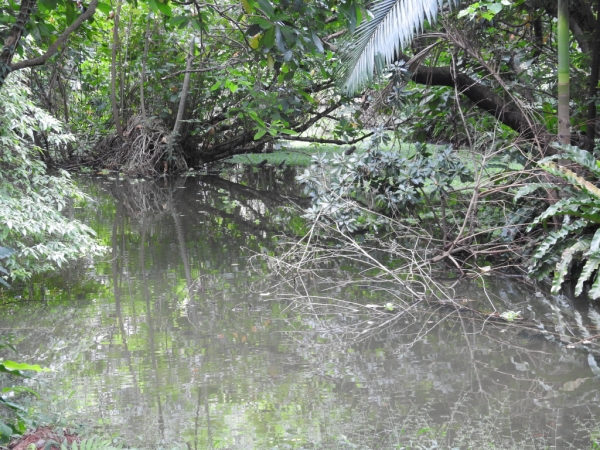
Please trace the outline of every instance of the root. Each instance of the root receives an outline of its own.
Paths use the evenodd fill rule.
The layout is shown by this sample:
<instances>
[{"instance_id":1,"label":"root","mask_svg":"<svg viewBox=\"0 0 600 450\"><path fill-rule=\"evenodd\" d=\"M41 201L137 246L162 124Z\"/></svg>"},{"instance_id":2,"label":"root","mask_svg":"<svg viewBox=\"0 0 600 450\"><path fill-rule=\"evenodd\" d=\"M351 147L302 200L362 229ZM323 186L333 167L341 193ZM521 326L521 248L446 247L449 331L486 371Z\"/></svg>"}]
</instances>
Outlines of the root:
<instances>
[{"instance_id":1,"label":"root","mask_svg":"<svg viewBox=\"0 0 600 450\"><path fill-rule=\"evenodd\" d=\"M93 167L114 170L118 170L130 176L150 176L169 173L179 173L187 170L188 168L182 148L176 140L172 138L169 131L159 119L153 118L145 121L139 116L134 116L129 121L122 137L114 135L108 136L100 141L96 146L94 150L95 159L92 163Z\"/></svg>"}]
</instances>

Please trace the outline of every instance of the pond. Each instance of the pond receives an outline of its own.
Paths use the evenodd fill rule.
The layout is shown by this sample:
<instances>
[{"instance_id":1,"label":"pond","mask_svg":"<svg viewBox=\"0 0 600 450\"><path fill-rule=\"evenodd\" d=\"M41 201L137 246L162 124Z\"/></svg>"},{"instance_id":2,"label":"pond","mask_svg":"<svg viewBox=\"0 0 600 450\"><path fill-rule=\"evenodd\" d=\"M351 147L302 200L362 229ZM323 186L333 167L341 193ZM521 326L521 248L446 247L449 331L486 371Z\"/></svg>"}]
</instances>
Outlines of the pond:
<instances>
[{"instance_id":1,"label":"pond","mask_svg":"<svg viewBox=\"0 0 600 450\"><path fill-rule=\"evenodd\" d=\"M461 298L523 312L553 331L543 332L484 320L452 310L422 308L415 323L393 322L359 341L350 333L326 331L319 313L308 314L273 286L269 266L252 255L277 253L277 235L292 236L306 225L291 204L306 206L295 185L293 170L240 171L226 177L202 175L174 180L124 180L101 177L80 179L80 183L96 202L69 212L92 226L109 249L105 259L93 265L81 265L28 285L20 301L4 305L0 327L18 337L19 359L53 368L35 387L51 401L45 412L92 425L94 432L117 436L129 446L139 448L247 449L530 448L590 448L600 433L600 381L594 355L600 317L594 306L547 295L516 279L490 277L461 283ZM361 289L345 291L332 285L331 292L361 303ZM351 319L335 311L328 316L341 323ZM584 349L580 344L585 338L591 342Z\"/></svg>"}]
</instances>

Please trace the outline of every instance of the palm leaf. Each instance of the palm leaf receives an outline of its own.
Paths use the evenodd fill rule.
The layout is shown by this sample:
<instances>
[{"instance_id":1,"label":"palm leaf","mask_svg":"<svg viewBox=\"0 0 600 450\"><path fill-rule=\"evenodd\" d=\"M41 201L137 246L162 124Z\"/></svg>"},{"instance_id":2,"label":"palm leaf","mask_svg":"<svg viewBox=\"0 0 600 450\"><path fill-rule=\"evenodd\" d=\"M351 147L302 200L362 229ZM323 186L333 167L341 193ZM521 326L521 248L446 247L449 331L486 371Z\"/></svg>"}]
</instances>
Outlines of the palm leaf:
<instances>
[{"instance_id":1,"label":"palm leaf","mask_svg":"<svg viewBox=\"0 0 600 450\"><path fill-rule=\"evenodd\" d=\"M409 44L413 37L421 31L426 19L432 24L436 19L438 11L445 0L373 0L368 8L372 16L371 20L363 21L342 48L340 57L341 65L339 76L347 93L353 93L372 80L374 75L383 73L385 67L396 59L404 47ZM451 4L457 4L459 0L447 0Z\"/></svg>"}]
</instances>

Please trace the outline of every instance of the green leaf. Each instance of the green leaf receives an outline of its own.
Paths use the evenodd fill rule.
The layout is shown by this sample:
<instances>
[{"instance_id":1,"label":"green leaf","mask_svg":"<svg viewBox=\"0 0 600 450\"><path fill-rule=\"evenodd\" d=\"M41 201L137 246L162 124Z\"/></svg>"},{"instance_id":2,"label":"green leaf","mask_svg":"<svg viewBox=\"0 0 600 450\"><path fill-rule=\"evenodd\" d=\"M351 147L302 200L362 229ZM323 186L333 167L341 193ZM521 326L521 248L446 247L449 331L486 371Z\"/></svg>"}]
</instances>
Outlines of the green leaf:
<instances>
[{"instance_id":1,"label":"green leaf","mask_svg":"<svg viewBox=\"0 0 600 450\"><path fill-rule=\"evenodd\" d=\"M254 140L258 140L264 136L266 134L267 130L265 129L260 129L256 134L255 133Z\"/></svg>"},{"instance_id":2,"label":"green leaf","mask_svg":"<svg viewBox=\"0 0 600 450\"><path fill-rule=\"evenodd\" d=\"M10 256L15 253L15 250L7 247L4 247L0 246L0 259L4 259Z\"/></svg>"},{"instance_id":3,"label":"green leaf","mask_svg":"<svg viewBox=\"0 0 600 450\"><path fill-rule=\"evenodd\" d=\"M57 0L39 0L39 5L44 7L46 9L44 10L52 11L56 10L58 6Z\"/></svg>"},{"instance_id":4,"label":"green leaf","mask_svg":"<svg viewBox=\"0 0 600 450\"><path fill-rule=\"evenodd\" d=\"M287 47L282 35L280 26L276 26L275 29L275 41L277 48L281 53L285 53L287 51Z\"/></svg>"},{"instance_id":5,"label":"green leaf","mask_svg":"<svg viewBox=\"0 0 600 450\"><path fill-rule=\"evenodd\" d=\"M109 14L112 9L112 8L109 4L101 2L100 1L97 5L97 9L103 13L107 15Z\"/></svg>"},{"instance_id":6,"label":"green leaf","mask_svg":"<svg viewBox=\"0 0 600 450\"><path fill-rule=\"evenodd\" d=\"M563 282L568 271L574 255L587 249L589 245L589 241L577 241L576 243L564 251L559 262L557 263L553 280L551 291L554 294L559 293Z\"/></svg>"},{"instance_id":7,"label":"green leaf","mask_svg":"<svg viewBox=\"0 0 600 450\"><path fill-rule=\"evenodd\" d=\"M273 24L269 21L261 17L256 17L258 18L253 18L253 23L259 26L262 30L267 30L273 27Z\"/></svg>"},{"instance_id":8,"label":"green leaf","mask_svg":"<svg viewBox=\"0 0 600 450\"><path fill-rule=\"evenodd\" d=\"M170 5L166 2L161 2L161 0L158 0L157 3L158 9L166 16L171 17L172 15L172 11Z\"/></svg>"},{"instance_id":9,"label":"green leaf","mask_svg":"<svg viewBox=\"0 0 600 450\"><path fill-rule=\"evenodd\" d=\"M588 292L588 296L592 299L596 299L600 298L600 276L597 276L596 279L591 288Z\"/></svg>"},{"instance_id":10,"label":"green leaf","mask_svg":"<svg viewBox=\"0 0 600 450\"><path fill-rule=\"evenodd\" d=\"M513 199L514 202L517 202L521 198L530 194L540 189L544 189L553 190L557 189L557 185L550 183L531 183L524 186L518 190Z\"/></svg>"},{"instance_id":11,"label":"green leaf","mask_svg":"<svg viewBox=\"0 0 600 450\"><path fill-rule=\"evenodd\" d=\"M313 41L314 42L318 52L320 53L324 53L324 49L321 41L317 34L313 31L312 33L312 37Z\"/></svg>"},{"instance_id":12,"label":"green leaf","mask_svg":"<svg viewBox=\"0 0 600 450\"><path fill-rule=\"evenodd\" d=\"M158 14L159 12L159 10L157 0L148 0L148 5L149 3L150 8L153 12Z\"/></svg>"},{"instance_id":13,"label":"green leaf","mask_svg":"<svg viewBox=\"0 0 600 450\"><path fill-rule=\"evenodd\" d=\"M25 370L37 372L47 372L51 370L49 369L40 367L39 365L32 365L25 363L19 363L9 360L5 360L1 362L0 361L0 365L6 370L10 372L17 371L21 371Z\"/></svg>"},{"instance_id":14,"label":"green leaf","mask_svg":"<svg viewBox=\"0 0 600 450\"><path fill-rule=\"evenodd\" d=\"M261 46L267 49L269 49L274 46L273 45L275 41L275 28L273 27L268 30L265 33L261 38L259 42Z\"/></svg>"},{"instance_id":15,"label":"green leaf","mask_svg":"<svg viewBox=\"0 0 600 450\"><path fill-rule=\"evenodd\" d=\"M588 253L589 254L591 254L597 252L600 248L600 227L595 233L592 239Z\"/></svg>"},{"instance_id":16,"label":"green leaf","mask_svg":"<svg viewBox=\"0 0 600 450\"><path fill-rule=\"evenodd\" d=\"M583 286L586 281L590 280L593 274L597 269L600 264L600 255L595 255L597 256L592 257L587 260L585 265L578 279L575 290L575 296L580 296L583 290Z\"/></svg>"},{"instance_id":17,"label":"green leaf","mask_svg":"<svg viewBox=\"0 0 600 450\"><path fill-rule=\"evenodd\" d=\"M494 15L499 13L503 8L502 4L498 3L487 4L487 9L494 14Z\"/></svg>"},{"instance_id":18,"label":"green leaf","mask_svg":"<svg viewBox=\"0 0 600 450\"><path fill-rule=\"evenodd\" d=\"M309 102L313 104L316 104L316 102L312 96L306 92L302 90L299 90L299 93Z\"/></svg>"},{"instance_id":19,"label":"green leaf","mask_svg":"<svg viewBox=\"0 0 600 450\"><path fill-rule=\"evenodd\" d=\"M169 21L170 24L181 29L185 28L189 23L190 22L190 18L186 16L174 16L176 17L172 17Z\"/></svg>"},{"instance_id":20,"label":"green leaf","mask_svg":"<svg viewBox=\"0 0 600 450\"><path fill-rule=\"evenodd\" d=\"M6 423L1 420L0 421L0 436L4 436L8 438L12 437L13 431Z\"/></svg>"},{"instance_id":21,"label":"green leaf","mask_svg":"<svg viewBox=\"0 0 600 450\"><path fill-rule=\"evenodd\" d=\"M242 0L243 7L247 14L251 14L254 12L255 2L254 0Z\"/></svg>"},{"instance_id":22,"label":"green leaf","mask_svg":"<svg viewBox=\"0 0 600 450\"><path fill-rule=\"evenodd\" d=\"M226 87L230 90L231 93L235 93L238 89L238 86L232 82L231 82L228 80L230 82L226 83Z\"/></svg>"},{"instance_id":23,"label":"green leaf","mask_svg":"<svg viewBox=\"0 0 600 450\"><path fill-rule=\"evenodd\" d=\"M74 22L75 18L75 11L74 2L70 1L66 1L66 19L67 25L70 25Z\"/></svg>"},{"instance_id":24,"label":"green leaf","mask_svg":"<svg viewBox=\"0 0 600 450\"><path fill-rule=\"evenodd\" d=\"M258 0L258 5L261 11L267 15L269 17L273 16L275 13L274 9L269 0Z\"/></svg>"}]
</instances>

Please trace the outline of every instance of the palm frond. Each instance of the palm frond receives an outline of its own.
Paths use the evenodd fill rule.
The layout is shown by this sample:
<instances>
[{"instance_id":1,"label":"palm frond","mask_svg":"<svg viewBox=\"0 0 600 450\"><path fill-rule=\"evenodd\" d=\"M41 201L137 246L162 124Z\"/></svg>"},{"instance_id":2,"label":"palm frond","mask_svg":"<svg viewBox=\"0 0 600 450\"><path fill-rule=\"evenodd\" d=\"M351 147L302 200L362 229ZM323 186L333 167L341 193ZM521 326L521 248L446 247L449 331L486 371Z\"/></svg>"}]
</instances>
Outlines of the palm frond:
<instances>
[{"instance_id":1,"label":"palm frond","mask_svg":"<svg viewBox=\"0 0 600 450\"><path fill-rule=\"evenodd\" d=\"M436 20L438 10L442 5L444 0L375 0L367 7L372 16L371 20L364 20L341 49L339 78L343 84L345 91L349 93L355 92L367 83L373 80L373 75L383 73L386 66L394 61L394 59L410 42L415 35L422 31L425 19L431 23ZM457 4L459 0L447 0L452 4Z\"/></svg>"}]
</instances>

